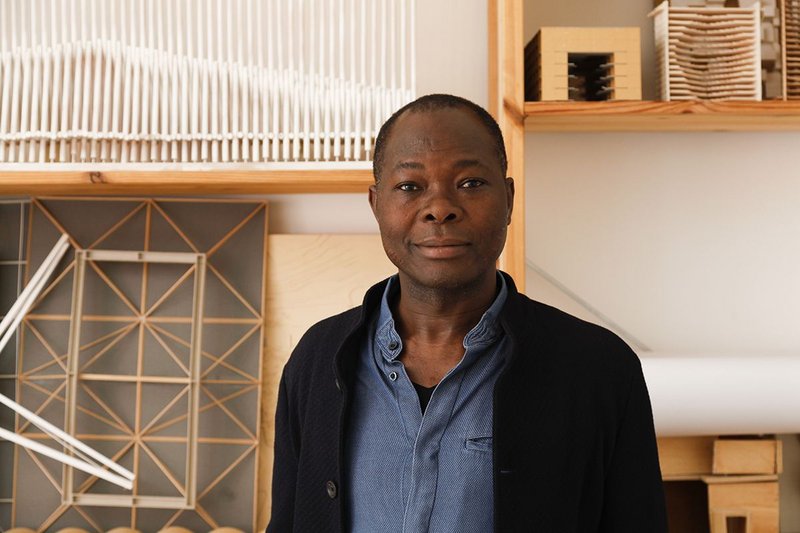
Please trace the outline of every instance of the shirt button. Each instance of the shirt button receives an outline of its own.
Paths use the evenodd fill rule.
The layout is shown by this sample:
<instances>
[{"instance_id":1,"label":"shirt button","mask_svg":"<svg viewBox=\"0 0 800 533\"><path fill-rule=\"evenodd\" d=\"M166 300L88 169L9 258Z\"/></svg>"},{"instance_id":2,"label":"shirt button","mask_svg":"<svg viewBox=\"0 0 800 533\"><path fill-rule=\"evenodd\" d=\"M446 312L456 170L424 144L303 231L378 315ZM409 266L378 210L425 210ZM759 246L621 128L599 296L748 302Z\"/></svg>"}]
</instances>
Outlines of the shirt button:
<instances>
[{"instance_id":1,"label":"shirt button","mask_svg":"<svg viewBox=\"0 0 800 533\"><path fill-rule=\"evenodd\" d=\"M388 344L388 348L391 350L395 350L398 346L398 344L397 342L393 340Z\"/></svg>"},{"instance_id":2,"label":"shirt button","mask_svg":"<svg viewBox=\"0 0 800 533\"><path fill-rule=\"evenodd\" d=\"M334 499L337 497L338 490L336 485L333 480L328 480L326 483L326 490L329 497L329 498Z\"/></svg>"},{"instance_id":3,"label":"shirt button","mask_svg":"<svg viewBox=\"0 0 800 533\"><path fill-rule=\"evenodd\" d=\"M397 379L398 375L396 372L393 371L389 373L389 379L394 382Z\"/></svg>"}]
</instances>

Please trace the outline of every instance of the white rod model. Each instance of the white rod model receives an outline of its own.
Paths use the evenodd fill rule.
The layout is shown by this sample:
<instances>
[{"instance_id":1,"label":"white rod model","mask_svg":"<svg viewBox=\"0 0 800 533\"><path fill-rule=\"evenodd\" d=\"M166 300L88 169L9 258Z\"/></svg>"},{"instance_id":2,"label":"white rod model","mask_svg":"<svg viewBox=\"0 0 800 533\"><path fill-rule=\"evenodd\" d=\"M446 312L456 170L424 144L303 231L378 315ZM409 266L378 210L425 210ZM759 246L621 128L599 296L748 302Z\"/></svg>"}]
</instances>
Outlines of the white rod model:
<instances>
[{"instance_id":1,"label":"white rod model","mask_svg":"<svg viewBox=\"0 0 800 533\"><path fill-rule=\"evenodd\" d=\"M3 428L0 428L0 438L14 443L35 452L75 468L119 486L127 490L131 490L133 485L132 481L107 471L97 466L55 450L35 441L19 435Z\"/></svg>"},{"instance_id":2,"label":"white rod model","mask_svg":"<svg viewBox=\"0 0 800 533\"><path fill-rule=\"evenodd\" d=\"M4 405L9 408L53 438L69 448L73 448L91 458L115 472L126 480L131 481L135 478L133 473L116 463L109 458L45 420L26 408L2 394L0 394L0 404Z\"/></svg>"},{"instance_id":3,"label":"white rod model","mask_svg":"<svg viewBox=\"0 0 800 533\"><path fill-rule=\"evenodd\" d=\"M169 0L161 6L154 0L0 0L0 163L187 162L226 162L363 161L369 159L375 131L394 109L414 97L414 0L197 0Z\"/></svg>"}]
</instances>

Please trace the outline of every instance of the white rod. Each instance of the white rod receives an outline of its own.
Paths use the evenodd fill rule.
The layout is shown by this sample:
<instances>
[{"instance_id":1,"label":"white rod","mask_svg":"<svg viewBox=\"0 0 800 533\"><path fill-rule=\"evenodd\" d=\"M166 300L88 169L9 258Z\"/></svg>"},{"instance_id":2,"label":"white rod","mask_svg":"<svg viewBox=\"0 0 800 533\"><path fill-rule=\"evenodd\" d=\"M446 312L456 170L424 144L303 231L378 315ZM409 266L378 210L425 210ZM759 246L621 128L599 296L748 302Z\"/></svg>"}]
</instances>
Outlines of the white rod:
<instances>
[{"instance_id":1,"label":"white rod","mask_svg":"<svg viewBox=\"0 0 800 533\"><path fill-rule=\"evenodd\" d=\"M131 490L133 485L132 481L111 473L87 462L67 455L62 452L55 450L37 442L0 427L0 438L7 440L30 450L87 473L110 482L127 490Z\"/></svg>"},{"instance_id":2,"label":"white rod","mask_svg":"<svg viewBox=\"0 0 800 533\"><path fill-rule=\"evenodd\" d=\"M140 128L141 135L139 161L146 162L151 161L151 144L148 140L151 132L150 119L152 106L151 101L151 84L150 80L152 73L153 55L152 48L140 54L141 84L141 89L142 99L141 103Z\"/></svg>"},{"instance_id":3,"label":"white rod","mask_svg":"<svg viewBox=\"0 0 800 533\"><path fill-rule=\"evenodd\" d=\"M20 294L17 299L0 322L0 335L4 334L6 329L18 314L23 315L25 311L22 311L30 295L35 291L35 287L40 278L47 275L48 270L52 264L57 264L65 252L68 246L68 234L63 234L48 254L27 285ZM33 295L33 300L37 297L38 293Z\"/></svg>"},{"instance_id":4,"label":"white rod","mask_svg":"<svg viewBox=\"0 0 800 533\"><path fill-rule=\"evenodd\" d=\"M41 118L39 124L39 130L42 135L41 143L39 147L38 161L47 161L47 141L44 137L50 128L50 86L52 82L52 76L53 52L52 48L48 47L44 52L44 72L42 80Z\"/></svg>"},{"instance_id":5,"label":"white rod","mask_svg":"<svg viewBox=\"0 0 800 533\"><path fill-rule=\"evenodd\" d=\"M55 47L53 60L54 66L52 89L50 130L55 134L60 131L59 117L60 115L61 89L63 80L62 67L65 63L66 59L63 45L60 44ZM53 162L57 160L57 155L58 141L56 136L54 135L50 143L48 161Z\"/></svg>"},{"instance_id":6,"label":"white rod","mask_svg":"<svg viewBox=\"0 0 800 533\"><path fill-rule=\"evenodd\" d=\"M32 80L31 69L32 55L30 49L27 48L22 51L23 63L22 70L23 76L22 101L20 115L19 133L27 132L29 128L30 100L30 93ZM20 142L19 153L19 161L24 161L25 156L26 144L24 138Z\"/></svg>"},{"instance_id":7,"label":"white rod","mask_svg":"<svg viewBox=\"0 0 800 533\"><path fill-rule=\"evenodd\" d=\"M75 46L74 51L75 67L74 82L72 86L73 92L71 96L72 104L71 128L73 133L71 140L70 160L76 161L77 147L76 136L80 129L81 109L83 90L82 92L84 57L86 56L85 49L85 44L83 32L83 25L77 22L77 12L85 13L85 0L81 0L81 9L73 13L73 22L80 31L76 30L78 34L78 41Z\"/></svg>"},{"instance_id":8,"label":"white rod","mask_svg":"<svg viewBox=\"0 0 800 533\"><path fill-rule=\"evenodd\" d=\"M113 99L113 105L111 117L111 130L114 135L111 143L110 156L110 161L118 161L118 136L120 132L120 114L124 103L122 90L123 78L122 46L119 42L114 43L113 58L114 69L113 76L113 91L111 96Z\"/></svg>"},{"instance_id":9,"label":"white rod","mask_svg":"<svg viewBox=\"0 0 800 533\"><path fill-rule=\"evenodd\" d=\"M0 135L4 135L8 133L9 124L10 102L12 88L11 87L13 58L11 54L4 54L0 59L3 63L2 92L0 95ZM0 142L0 162L5 161L5 157L6 141Z\"/></svg>"},{"instance_id":10,"label":"white rod","mask_svg":"<svg viewBox=\"0 0 800 533\"><path fill-rule=\"evenodd\" d=\"M32 287L22 300L20 307L14 314L8 313L12 317L10 323L7 328L2 333L2 339L0 339L0 353L4 349L14 334L25 315L35 302L38 295L44 287L53 271L69 245L63 244L57 250L57 256L52 263L48 264L46 269L42 276L36 280L33 284L28 284Z\"/></svg>"},{"instance_id":11,"label":"white rod","mask_svg":"<svg viewBox=\"0 0 800 533\"><path fill-rule=\"evenodd\" d=\"M31 107L29 130L35 131L40 126L39 121L39 114L41 98L41 83L43 57L42 46L36 46L33 56L33 73ZM35 138L31 140L27 161L35 161L38 150L37 140Z\"/></svg>"},{"instance_id":12,"label":"white rod","mask_svg":"<svg viewBox=\"0 0 800 533\"><path fill-rule=\"evenodd\" d=\"M18 403L2 394L0 394L0 403L11 409L43 431L66 446L71 447L111 469L124 478L131 481L136 478L133 473L116 463L106 456L42 418Z\"/></svg>"}]
</instances>

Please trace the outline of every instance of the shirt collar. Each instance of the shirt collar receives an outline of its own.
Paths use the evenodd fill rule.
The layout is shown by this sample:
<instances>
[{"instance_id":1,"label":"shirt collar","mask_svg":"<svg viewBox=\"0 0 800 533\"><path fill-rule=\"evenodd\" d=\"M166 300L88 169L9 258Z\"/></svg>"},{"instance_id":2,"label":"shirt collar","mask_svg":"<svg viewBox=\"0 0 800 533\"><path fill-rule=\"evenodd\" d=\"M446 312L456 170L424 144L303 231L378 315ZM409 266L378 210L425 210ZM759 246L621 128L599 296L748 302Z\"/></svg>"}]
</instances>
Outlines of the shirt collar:
<instances>
[{"instance_id":1,"label":"shirt collar","mask_svg":"<svg viewBox=\"0 0 800 533\"><path fill-rule=\"evenodd\" d=\"M388 281L382 297L376 322L375 338L376 346L387 361L394 361L402 351L402 340L395 327L395 323L390 306L390 301L399 293L399 275L394 275ZM491 343L503 332L499 322L499 317L508 295L508 288L504 277L498 273L497 277L499 288L497 295L490 307L486 310L477 324L465 336L463 343L465 349L474 346Z\"/></svg>"}]
</instances>

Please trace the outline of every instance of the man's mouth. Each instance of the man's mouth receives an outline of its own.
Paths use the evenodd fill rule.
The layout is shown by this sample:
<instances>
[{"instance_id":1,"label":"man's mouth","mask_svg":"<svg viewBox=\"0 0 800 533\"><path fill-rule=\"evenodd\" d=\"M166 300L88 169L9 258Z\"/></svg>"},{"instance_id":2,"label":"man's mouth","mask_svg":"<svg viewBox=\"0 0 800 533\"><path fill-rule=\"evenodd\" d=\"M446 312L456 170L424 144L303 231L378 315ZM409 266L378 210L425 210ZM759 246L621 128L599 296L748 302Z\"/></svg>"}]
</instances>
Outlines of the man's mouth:
<instances>
[{"instance_id":1,"label":"man's mouth","mask_svg":"<svg viewBox=\"0 0 800 533\"><path fill-rule=\"evenodd\" d=\"M428 238L416 243L417 248L424 257L432 259L448 259L457 257L463 254L469 246L469 242L460 239L444 238Z\"/></svg>"}]
</instances>

